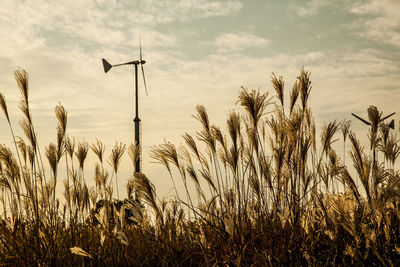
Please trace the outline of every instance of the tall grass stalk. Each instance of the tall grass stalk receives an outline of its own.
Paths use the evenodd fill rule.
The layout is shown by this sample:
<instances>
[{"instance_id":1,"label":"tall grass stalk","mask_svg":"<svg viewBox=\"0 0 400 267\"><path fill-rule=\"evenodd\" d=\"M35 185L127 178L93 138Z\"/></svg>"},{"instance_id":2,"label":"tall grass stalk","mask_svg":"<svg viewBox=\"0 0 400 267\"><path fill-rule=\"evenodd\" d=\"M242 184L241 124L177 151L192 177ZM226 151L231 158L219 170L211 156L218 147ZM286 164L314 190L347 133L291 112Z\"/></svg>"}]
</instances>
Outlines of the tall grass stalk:
<instances>
[{"instance_id":1,"label":"tall grass stalk","mask_svg":"<svg viewBox=\"0 0 400 267\"><path fill-rule=\"evenodd\" d=\"M276 102L267 91L242 89L237 100L241 110L228 112L225 129L211 123L205 107L198 105L195 117L200 123L198 131L183 134L183 145L177 146L168 142L151 147L150 158L165 167L174 188L175 197L160 199L150 177L133 171L141 153L139 145L130 144L127 149L132 162L132 176L126 183L127 199L120 199L118 173L120 163L125 155L126 146L117 141L108 158L109 166L103 166L105 147L98 139L90 147L98 159L94 168L94 187L88 188L90 178L85 177L85 163L90 149L86 141L79 141L67 136L67 113L61 103L54 110L58 121L56 141L46 146L47 174L43 164L29 106L28 74L20 69L15 74L22 97L19 106L24 116L20 122L25 138L17 137L10 129L16 152L0 144L0 201L3 213L0 217L0 265L23 266L87 265L92 266L124 266L149 265L153 266L228 265L306 266L335 265L345 266L388 265L396 266L400 264L400 214L398 210L400 195L400 173L396 165L400 150L400 141L395 132L390 131L380 122L381 112L372 105L368 111L372 127L369 132L370 143L365 147L352 130L348 121L326 123L322 128L319 143L316 136L317 129L312 112L310 73L302 69L289 94L285 93L283 77L272 74L271 80L276 96ZM345 153L342 160L334 148L340 129L343 137L343 152L346 153L346 137L349 141L350 164L346 165ZM63 155L67 171L63 196L55 194ZM0 103L9 125L12 129L4 96L0 94ZM343 192L339 190L338 181L343 184ZM385 158L379 159L377 153L382 153ZM117 198L112 198L115 190Z\"/></svg>"}]
</instances>

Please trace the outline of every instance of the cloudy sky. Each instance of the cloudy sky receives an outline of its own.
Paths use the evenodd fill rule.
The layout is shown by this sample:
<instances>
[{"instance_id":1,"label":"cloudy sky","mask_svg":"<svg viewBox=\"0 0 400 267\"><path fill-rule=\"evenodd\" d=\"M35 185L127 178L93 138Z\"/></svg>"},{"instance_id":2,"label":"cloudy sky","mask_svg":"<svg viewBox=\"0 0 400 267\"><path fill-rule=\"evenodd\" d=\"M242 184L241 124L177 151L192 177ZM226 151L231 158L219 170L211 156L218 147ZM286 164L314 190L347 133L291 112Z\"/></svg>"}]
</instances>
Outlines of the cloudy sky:
<instances>
[{"instance_id":1,"label":"cloudy sky","mask_svg":"<svg viewBox=\"0 0 400 267\"><path fill-rule=\"evenodd\" d=\"M169 195L171 187L165 170L149 161L150 146L162 143L164 139L179 145L183 132L195 133L200 125L191 117L197 104L205 104L212 122L223 126L228 111L239 108L235 103L241 86L251 89L271 90L270 76L272 72L284 76L286 89L290 89L302 65L311 72L313 85L311 100L314 115L318 125L336 119L353 119L353 131L365 136L365 127L351 117L351 112L366 116L366 109L371 105L375 105L386 114L397 111L395 118L399 123L400 76L400 2L396 0L368 0L364 1L342 0L281 1L195 0L141 0L55 1L39 0L33 1L1 0L0 17L0 91L6 96L12 121L16 129L22 116L17 106L20 97L12 72L18 67L26 69L30 76L30 92L32 113L40 144L44 146L55 141L57 123L53 109L60 101L68 111L68 134L79 140L94 141L97 137L105 143L107 156L116 140L127 144L133 142L133 70L130 66L115 68L105 75L100 58L105 58L114 64L138 59L139 36L141 37L149 95L145 96L141 79L140 82L140 116L142 120L144 153L143 168L161 195ZM5 118L0 116L0 143L12 144ZM121 168L120 180L126 181L132 169L129 159L125 154ZM91 175L95 156L91 154L86 172ZM17 129L17 136L23 134Z\"/></svg>"}]
</instances>

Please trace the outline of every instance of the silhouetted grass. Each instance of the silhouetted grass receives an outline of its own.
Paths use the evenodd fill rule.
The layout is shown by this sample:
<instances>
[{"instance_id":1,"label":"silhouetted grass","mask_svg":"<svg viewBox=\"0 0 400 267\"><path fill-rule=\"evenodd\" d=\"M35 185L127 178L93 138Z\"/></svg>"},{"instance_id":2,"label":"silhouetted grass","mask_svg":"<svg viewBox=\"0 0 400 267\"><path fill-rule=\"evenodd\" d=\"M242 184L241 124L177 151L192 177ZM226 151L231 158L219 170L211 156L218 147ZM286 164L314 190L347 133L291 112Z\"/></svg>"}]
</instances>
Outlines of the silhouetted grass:
<instances>
[{"instance_id":1,"label":"silhouetted grass","mask_svg":"<svg viewBox=\"0 0 400 267\"><path fill-rule=\"evenodd\" d=\"M380 121L381 113L372 105L368 110L371 127L369 133L370 145L365 149L350 128L350 122L330 122L322 128L319 143L313 115L308 103L311 90L310 73L302 69L286 101L283 77L272 76L272 83L278 101L274 102L269 93L242 88L237 102L244 110L240 113L231 111L227 117L226 130L212 123L204 106L197 106L195 118L200 122L202 128L196 133L183 134L184 146L177 147L169 142L151 147L151 159L164 166L172 181L176 196L172 199L158 199L152 180L142 173L133 173L126 185L128 198L120 200L118 191L114 192L113 179L114 173L116 184L119 163L126 149L126 145L116 143L108 159L111 171L104 166L105 146L99 141L90 145L84 141L77 142L67 134L67 113L61 104L54 109L58 121L56 141L47 145L42 159L29 105L29 81L27 72L19 69L14 74L21 93L20 108L24 117L19 123L26 137L15 137L4 96L0 93L0 104L8 123L15 144L14 151L0 144L0 201L3 210L0 223L0 263L4 265L27 266L35 265L48 266L140 266L236 265L240 266L363 265L400 265L400 173L394 167L400 152L400 140ZM333 143L341 138L345 149L346 139L350 141L350 168L337 154ZM90 148L97 155L99 162L95 164L94 177L85 177L85 161ZM66 170L63 197L55 195L55 188L59 178L58 167L64 156ZM133 171L141 148L132 144L128 146ZM89 188L85 182L93 178L96 186ZM42 160L47 159L48 173ZM186 189L178 192L179 183ZM378 162L378 152L383 155Z\"/></svg>"}]
</instances>

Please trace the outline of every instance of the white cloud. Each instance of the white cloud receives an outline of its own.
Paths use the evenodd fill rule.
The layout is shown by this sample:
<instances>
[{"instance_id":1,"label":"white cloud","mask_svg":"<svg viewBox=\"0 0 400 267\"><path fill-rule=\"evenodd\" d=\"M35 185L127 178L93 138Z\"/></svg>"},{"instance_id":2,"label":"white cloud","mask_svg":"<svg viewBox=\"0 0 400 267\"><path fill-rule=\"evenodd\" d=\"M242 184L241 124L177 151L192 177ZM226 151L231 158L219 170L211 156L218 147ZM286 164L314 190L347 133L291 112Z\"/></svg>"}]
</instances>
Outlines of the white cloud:
<instances>
[{"instance_id":1,"label":"white cloud","mask_svg":"<svg viewBox=\"0 0 400 267\"><path fill-rule=\"evenodd\" d=\"M7 32L1 39L8 39L8 44L33 45L39 41L43 42L46 35L56 34L65 39L77 38L100 44L109 45L115 43L122 43L132 38L131 32L139 33L151 29L158 24L180 21L186 21L219 16L226 16L238 13L243 6L239 1L225 0L216 1L204 0L193 1L189 0L173 1L106 1L50 1L40 0L32 2L26 2L7 0L2 2L2 7L0 11L1 32ZM154 38L161 43L166 40L171 43L169 39L158 32Z\"/></svg>"},{"instance_id":2,"label":"white cloud","mask_svg":"<svg viewBox=\"0 0 400 267\"><path fill-rule=\"evenodd\" d=\"M214 44L217 48L217 52L235 52L243 50L247 48L267 46L271 42L268 40L263 38L249 33L243 32L237 32L233 33L226 33L219 36L215 39Z\"/></svg>"},{"instance_id":3,"label":"white cloud","mask_svg":"<svg viewBox=\"0 0 400 267\"><path fill-rule=\"evenodd\" d=\"M400 47L400 1L396 0L372 0L365 3L361 3L352 8L350 12L362 16L358 22L359 30L359 35L375 41L379 43L389 44L398 48Z\"/></svg>"},{"instance_id":4,"label":"white cloud","mask_svg":"<svg viewBox=\"0 0 400 267\"><path fill-rule=\"evenodd\" d=\"M165 23L173 21L186 21L196 19L213 17L218 16L226 16L238 13L241 9L242 5L239 1L227 0L214 1L206 0L199 0L195 1L191 0L167 1L150 0L152 1L146 1L143 7L143 11L153 14L152 19L160 23Z\"/></svg>"},{"instance_id":5,"label":"white cloud","mask_svg":"<svg viewBox=\"0 0 400 267\"><path fill-rule=\"evenodd\" d=\"M336 12L339 10L347 10L349 6L351 6L357 1L351 0L310 0L303 4L299 1L296 1L292 4L289 6L289 10L293 13L301 17L307 17L319 14L320 10L324 8L330 8L331 13L332 12Z\"/></svg>"},{"instance_id":6,"label":"white cloud","mask_svg":"<svg viewBox=\"0 0 400 267\"><path fill-rule=\"evenodd\" d=\"M377 0L357 1L353 2L348 0L310 0L303 6L301 6L297 3L290 6L290 10L299 16L304 17L315 15L319 12L321 8L328 7L332 7L342 9L354 14L359 15L359 19L352 25L358 32L358 35L380 43L388 44L396 47L400 47L400 1L396 0Z\"/></svg>"},{"instance_id":7,"label":"white cloud","mask_svg":"<svg viewBox=\"0 0 400 267\"><path fill-rule=\"evenodd\" d=\"M323 7L329 4L330 1L328 0L310 0L304 5L306 6L299 6L299 4L298 2L290 7L290 9L300 16L303 17L309 16L317 14L318 10Z\"/></svg>"}]
</instances>

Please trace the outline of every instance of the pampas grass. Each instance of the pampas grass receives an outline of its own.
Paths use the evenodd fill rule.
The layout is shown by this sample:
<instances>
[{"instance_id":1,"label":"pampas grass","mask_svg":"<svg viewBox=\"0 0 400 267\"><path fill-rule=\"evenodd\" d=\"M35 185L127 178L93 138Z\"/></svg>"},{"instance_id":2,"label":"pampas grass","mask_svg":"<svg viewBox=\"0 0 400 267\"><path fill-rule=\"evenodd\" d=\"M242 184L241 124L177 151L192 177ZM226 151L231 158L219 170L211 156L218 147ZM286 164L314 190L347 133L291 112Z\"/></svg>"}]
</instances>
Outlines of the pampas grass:
<instances>
[{"instance_id":1,"label":"pampas grass","mask_svg":"<svg viewBox=\"0 0 400 267\"><path fill-rule=\"evenodd\" d=\"M111 166L113 170L113 173L115 173L116 184L117 192L117 198L119 199L118 179L118 170L121 158L123 155L126 149L126 145L121 143L120 144L116 143L113 149L109 158L109 163Z\"/></svg>"},{"instance_id":2,"label":"pampas grass","mask_svg":"<svg viewBox=\"0 0 400 267\"><path fill-rule=\"evenodd\" d=\"M214 125L205 107L201 105L196 107L194 118L200 122L198 131L188 129L179 145L168 142L151 146L150 159L166 169L154 178L133 170L141 152L139 145L116 143L107 159L110 165L104 166L105 146L98 140L90 145L67 135L67 110L60 104L56 105L57 131L54 141L44 146L47 162L42 163L37 136L33 124L29 101L29 79L26 71L19 69L14 73L21 95L20 108L23 114L19 124L25 137L15 137L4 95L0 94L0 104L15 144L15 151L0 144L0 203L2 210L0 217L0 265L23 266L136 266L140 265L155 266L225 265L234 266L313 266L336 265L346 266L383 265L400 265L400 216L398 210L400 195L400 172L396 166L400 150L400 141L395 133L382 124L378 108L371 106L368 111L371 124L369 145L365 146L350 128L350 121L330 122L317 129L309 101L312 87L309 73L302 68L289 94L285 93L283 77L272 74L271 80L277 99L276 106L268 91L241 89L237 103L240 109L228 113L225 126ZM117 174L127 149L131 160L132 175L126 182L127 199L120 199ZM153 182L169 174L176 195L168 199L160 199ZM89 188L84 176L84 168L88 154L93 152L98 157L92 172L95 186ZM347 137L350 142L350 161L349 165L337 154L335 141L342 139L344 152ZM63 194L55 194L60 165L65 164ZM379 162L375 154L378 150L385 155L383 161ZM288 99L289 114L285 113L286 95ZM316 132L321 132L320 141L316 137ZM78 168L74 169L74 161L78 162ZM116 187L117 198L112 198ZM337 185L338 180L343 184L342 188Z\"/></svg>"},{"instance_id":3,"label":"pampas grass","mask_svg":"<svg viewBox=\"0 0 400 267\"><path fill-rule=\"evenodd\" d=\"M78 142L77 149L77 150L75 153L79 163L79 169L81 173L81 177L83 177L83 181L85 184L84 175L84 163L86 159L89 147L88 143L85 141L81 142Z\"/></svg>"}]
</instances>

